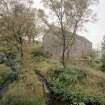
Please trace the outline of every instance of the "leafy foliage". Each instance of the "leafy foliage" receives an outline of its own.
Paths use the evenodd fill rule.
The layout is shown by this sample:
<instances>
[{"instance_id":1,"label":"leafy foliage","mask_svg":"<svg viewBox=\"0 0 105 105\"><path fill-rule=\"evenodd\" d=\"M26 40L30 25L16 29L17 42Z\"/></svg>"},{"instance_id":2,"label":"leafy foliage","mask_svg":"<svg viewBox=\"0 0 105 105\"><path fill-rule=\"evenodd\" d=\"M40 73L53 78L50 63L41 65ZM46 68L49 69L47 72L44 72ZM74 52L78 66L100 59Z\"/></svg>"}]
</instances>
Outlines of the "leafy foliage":
<instances>
[{"instance_id":1,"label":"leafy foliage","mask_svg":"<svg viewBox=\"0 0 105 105\"><path fill-rule=\"evenodd\" d=\"M0 65L0 85L6 80L4 79L8 79L7 78L11 73L11 69L10 68L5 66L6 65Z\"/></svg>"},{"instance_id":2,"label":"leafy foliage","mask_svg":"<svg viewBox=\"0 0 105 105\"><path fill-rule=\"evenodd\" d=\"M81 103L85 103L83 104L89 103L87 104L92 103L94 105L101 105L105 104L105 100L104 98L105 96L102 94L100 94L100 96L96 94L94 95L90 92L87 90L86 91L88 92L84 92L84 91L86 87L86 82L88 85L88 78L89 74L78 69L74 68L65 68L67 69L63 69L52 71L49 72L49 80L53 85L52 89L53 89L55 93L54 96L56 100L60 100L62 103L62 101L68 103L70 105L70 104L77 105Z\"/></svg>"},{"instance_id":3,"label":"leafy foliage","mask_svg":"<svg viewBox=\"0 0 105 105\"><path fill-rule=\"evenodd\" d=\"M51 79L56 80L57 80L62 83L62 84L66 86L69 85L73 85L77 83L79 82L77 81L81 81L81 83L83 79L84 80L86 78L87 74L77 69L71 68L65 68L67 69L55 70L53 72L53 69L50 73Z\"/></svg>"},{"instance_id":4,"label":"leafy foliage","mask_svg":"<svg viewBox=\"0 0 105 105\"><path fill-rule=\"evenodd\" d=\"M44 51L42 47L35 49L32 51L32 57L34 61L41 61L45 59L43 58L48 58L48 53Z\"/></svg>"},{"instance_id":5,"label":"leafy foliage","mask_svg":"<svg viewBox=\"0 0 105 105\"><path fill-rule=\"evenodd\" d=\"M105 71L105 54L103 54L101 59L102 65L101 67L102 71Z\"/></svg>"},{"instance_id":6,"label":"leafy foliage","mask_svg":"<svg viewBox=\"0 0 105 105\"><path fill-rule=\"evenodd\" d=\"M103 37L102 48L102 55L101 59L102 65L101 67L102 71L105 71L105 36Z\"/></svg>"}]
</instances>

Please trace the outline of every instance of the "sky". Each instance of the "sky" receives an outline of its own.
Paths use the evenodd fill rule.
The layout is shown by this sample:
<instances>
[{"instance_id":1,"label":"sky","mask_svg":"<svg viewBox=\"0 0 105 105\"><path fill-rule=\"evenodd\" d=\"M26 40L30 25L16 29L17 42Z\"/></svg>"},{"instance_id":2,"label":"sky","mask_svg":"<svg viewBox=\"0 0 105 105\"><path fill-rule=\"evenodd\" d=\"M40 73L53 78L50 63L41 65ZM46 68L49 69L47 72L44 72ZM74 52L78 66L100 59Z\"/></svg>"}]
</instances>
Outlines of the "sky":
<instances>
[{"instance_id":1,"label":"sky","mask_svg":"<svg viewBox=\"0 0 105 105\"><path fill-rule=\"evenodd\" d=\"M105 0L99 0L99 4L93 7L93 13L94 11L97 15L97 21L93 23L88 23L85 25L85 29L88 31L81 32L83 33L81 35L85 37L93 43L93 48L100 49L101 47L102 39L105 34ZM33 5L37 8L42 8L41 0L33 0L35 1L35 5Z\"/></svg>"}]
</instances>

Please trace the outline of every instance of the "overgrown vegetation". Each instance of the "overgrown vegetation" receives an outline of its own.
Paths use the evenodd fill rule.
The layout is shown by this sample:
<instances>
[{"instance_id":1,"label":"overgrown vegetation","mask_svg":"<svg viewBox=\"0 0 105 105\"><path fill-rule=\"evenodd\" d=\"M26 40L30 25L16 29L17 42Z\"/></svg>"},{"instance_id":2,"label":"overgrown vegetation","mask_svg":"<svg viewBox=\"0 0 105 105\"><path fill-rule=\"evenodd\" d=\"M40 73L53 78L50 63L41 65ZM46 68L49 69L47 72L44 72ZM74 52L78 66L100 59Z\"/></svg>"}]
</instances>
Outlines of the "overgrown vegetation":
<instances>
[{"instance_id":1,"label":"overgrown vegetation","mask_svg":"<svg viewBox=\"0 0 105 105\"><path fill-rule=\"evenodd\" d=\"M103 54L101 60L102 65L101 66L102 71L105 71L105 54Z\"/></svg>"},{"instance_id":2,"label":"overgrown vegetation","mask_svg":"<svg viewBox=\"0 0 105 105\"><path fill-rule=\"evenodd\" d=\"M44 60L49 57L48 53L44 51L43 47L40 43L37 45L35 45L32 51L32 59L37 62L43 61ZM35 46L36 46L36 47L35 48Z\"/></svg>"},{"instance_id":3,"label":"overgrown vegetation","mask_svg":"<svg viewBox=\"0 0 105 105\"><path fill-rule=\"evenodd\" d=\"M102 71L105 71L105 37L104 35L102 45L102 49L100 50L102 50L101 63L102 63L101 68Z\"/></svg>"},{"instance_id":4,"label":"overgrown vegetation","mask_svg":"<svg viewBox=\"0 0 105 105\"><path fill-rule=\"evenodd\" d=\"M92 74L91 75L88 71L75 68L65 68L67 69L62 69L58 70L50 71L49 76L49 80L53 85L52 89L53 88L55 92L55 99L62 101L64 101L68 103L69 104L78 105L79 103L83 103L87 104L92 103L94 105L103 105L105 104L105 100L104 97L105 97L103 88L105 85L103 81L105 81L105 78L104 78L101 80L102 77L97 77L97 75ZM100 81L96 80L98 81L94 80L97 79L100 78ZM103 84L103 86L99 86L99 84ZM93 84L94 84L94 86L90 86Z\"/></svg>"},{"instance_id":5,"label":"overgrown vegetation","mask_svg":"<svg viewBox=\"0 0 105 105\"><path fill-rule=\"evenodd\" d=\"M0 66L0 87L1 85L8 77L12 72L10 68L5 66L6 65L2 64Z\"/></svg>"},{"instance_id":6,"label":"overgrown vegetation","mask_svg":"<svg viewBox=\"0 0 105 105\"><path fill-rule=\"evenodd\" d=\"M62 1L56 0L43 0L43 3L47 5L53 14L56 18L53 25L49 22L50 18L44 14L44 10L37 10L33 8L33 0L1 0L0 3L0 51L6 54L5 62L0 59L2 64L0 64L0 95L3 94L0 98L0 105L45 105L46 99L47 94L43 94L45 91L41 82L33 70L37 70L41 72L51 85L50 87L54 92L53 97L56 102L60 102L60 104L64 103L64 105L79 105L83 104L94 105L105 105L105 74L98 70L98 66L89 66L88 68L84 65L80 66L76 65L74 66L68 62L67 66L65 60L67 48L72 46L76 33L81 26L83 26L85 22L87 22L91 14L90 10L91 10L90 5L95 4L92 2L97 0L60 0ZM59 43L62 48L61 55L61 61L53 57L47 52L43 49L43 45L35 40L36 37L40 38L40 33L44 35L47 31L45 30L50 30L56 36ZM66 30L72 32L72 38L66 40L65 32ZM103 54L102 61L102 70L105 71L105 57ZM60 31L59 33L54 31L53 26L57 26ZM10 82L8 81L11 76L17 80ZM92 70L96 68L97 70ZM3 92L2 90L3 87Z\"/></svg>"}]
</instances>

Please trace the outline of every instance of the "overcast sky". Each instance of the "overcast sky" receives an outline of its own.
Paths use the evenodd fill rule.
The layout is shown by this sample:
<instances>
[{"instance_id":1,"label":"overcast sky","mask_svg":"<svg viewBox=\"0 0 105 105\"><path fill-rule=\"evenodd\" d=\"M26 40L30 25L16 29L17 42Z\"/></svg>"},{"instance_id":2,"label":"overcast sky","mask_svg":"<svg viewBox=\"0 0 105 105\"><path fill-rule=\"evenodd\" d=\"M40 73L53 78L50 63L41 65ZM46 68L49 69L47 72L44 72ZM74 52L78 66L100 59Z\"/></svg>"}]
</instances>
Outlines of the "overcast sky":
<instances>
[{"instance_id":1,"label":"overcast sky","mask_svg":"<svg viewBox=\"0 0 105 105\"><path fill-rule=\"evenodd\" d=\"M85 36L86 38L90 40L93 44L93 47L97 49L99 49L101 46L102 39L105 34L105 0L99 0L99 4L95 7L94 8L94 13L95 11L97 15L97 19L99 19L94 23L88 23L86 26L87 32L82 33L81 35ZM40 4L41 0L34 0L35 2L35 7L37 8L41 8L42 6L41 2Z\"/></svg>"}]
</instances>

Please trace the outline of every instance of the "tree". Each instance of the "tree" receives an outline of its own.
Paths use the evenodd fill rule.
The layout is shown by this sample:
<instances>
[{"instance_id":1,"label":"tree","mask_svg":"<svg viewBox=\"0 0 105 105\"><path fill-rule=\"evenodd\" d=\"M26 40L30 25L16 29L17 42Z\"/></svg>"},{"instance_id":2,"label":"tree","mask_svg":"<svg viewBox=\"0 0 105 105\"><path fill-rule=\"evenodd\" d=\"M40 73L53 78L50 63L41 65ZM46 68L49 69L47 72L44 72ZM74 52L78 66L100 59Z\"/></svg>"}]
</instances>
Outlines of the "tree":
<instances>
[{"instance_id":1,"label":"tree","mask_svg":"<svg viewBox=\"0 0 105 105\"><path fill-rule=\"evenodd\" d=\"M31 3L33 3L29 1L31 0L1 0L0 3L0 49L6 52L11 52L16 54L17 57L18 55L19 64L21 69L17 72L19 72L18 74L22 74L20 72L22 72L26 73L22 70L26 69L25 66L25 62L28 67L31 67L29 66L31 62L30 60L31 58L29 54L30 52L29 53L30 44L27 43L29 39L30 40L31 35L33 35L33 30L35 30L35 13ZM31 69L27 67L27 69L28 69L30 70Z\"/></svg>"},{"instance_id":2,"label":"tree","mask_svg":"<svg viewBox=\"0 0 105 105\"><path fill-rule=\"evenodd\" d=\"M23 44L25 40L23 40L27 37L29 41L32 34L33 36L33 30L35 30L35 14L34 10L31 6L31 4L30 0L24 0L26 1L20 0L1 0L0 3L0 28L1 26L0 31L0 41L1 45L6 47L6 51L7 49L7 47L10 51L14 49L17 50L20 54L22 58L23 55Z\"/></svg>"},{"instance_id":3,"label":"tree","mask_svg":"<svg viewBox=\"0 0 105 105\"><path fill-rule=\"evenodd\" d=\"M102 71L105 71L105 37L104 35L103 39L101 52L102 53L101 60L102 66L101 67Z\"/></svg>"},{"instance_id":4,"label":"tree","mask_svg":"<svg viewBox=\"0 0 105 105\"><path fill-rule=\"evenodd\" d=\"M32 91L32 93L36 92L33 90L37 90L35 86L37 85L33 80L35 79L34 66L31 57L31 45L30 41L31 41L33 35L37 35L33 33L37 32L36 31L37 24L35 22L35 10L32 6L32 4L31 0L0 0L0 49L4 50L5 52L10 51L8 52L13 52L13 53L17 52L16 56L18 56L18 61L20 62L17 62L19 66L19 68L16 68L16 73L18 76L18 80L22 82L28 90Z\"/></svg>"},{"instance_id":5,"label":"tree","mask_svg":"<svg viewBox=\"0 0 105 105\"><path fill-rule=\"evenodd\" d=\"M93 4L95 0L43 0L43 2L45 5L46 6L50 9L54 17L56 22L55 23L54 25L59 27L60 33L59 31L60 35L59 36L56 32L56 36L58 37L58 41L59 39L61 43L60 45L62 46L62 50L61 61L65 69L66 66L66 64L65 57L66 59L66 54L68 47L70 50L72 46L74 41L75 41L75 37L78 30L82 28L84 24L85 23L89 21L91 16L92 16L92 10L89 6ZM66 32L68 29L71 33L72 32L71 38L68 41L67 37ZM50 26L49 28L51 28Z\"/></svg>"}]
</instances>

